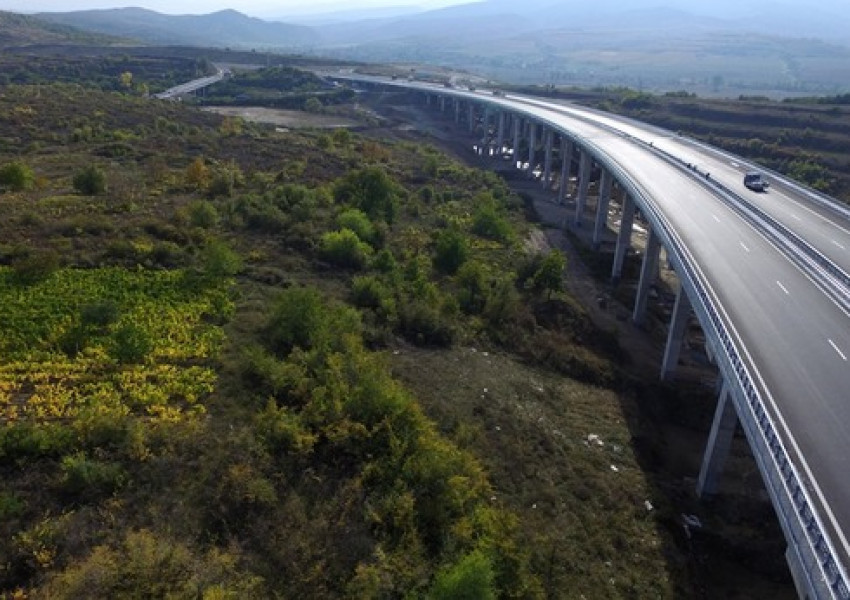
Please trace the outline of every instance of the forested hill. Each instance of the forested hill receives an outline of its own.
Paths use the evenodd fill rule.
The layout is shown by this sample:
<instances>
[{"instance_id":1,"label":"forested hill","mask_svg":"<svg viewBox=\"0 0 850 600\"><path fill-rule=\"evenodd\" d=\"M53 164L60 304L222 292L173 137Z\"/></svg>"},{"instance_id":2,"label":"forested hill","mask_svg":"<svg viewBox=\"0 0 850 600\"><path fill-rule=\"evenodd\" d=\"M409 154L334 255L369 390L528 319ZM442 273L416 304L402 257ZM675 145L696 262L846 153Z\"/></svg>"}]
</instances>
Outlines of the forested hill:
<instances>
[{"instance_id":1,"label":"forested hill","mask_svg":"<svg viewBox=\"0 0 850 600\"><path fill-rule=\"evenodd\" d=\"M100 34L82 31L72 26L48 22L35 17L8 12L0 11L0 47L6 47L50 43L97 43L104 44L115 42L116 38Z\"/></svg>"},{"instance_id":2,"label":"forested hill","mask_svg":"<svg viewBox=\"0 0 850 600\"><path fill-rule=\"evenodd\" d=\"M81 11L64 13L45 13L40 16L55 22L103 33L114 33L157 44L176 44L220 47L225 46L265 48L292 48L314 43L317 35L308 27L265 21L245 15L233 10L226 10L204 15L166 15L139 8L122 8L118 9Z\"/></svg>"}]
</instances>

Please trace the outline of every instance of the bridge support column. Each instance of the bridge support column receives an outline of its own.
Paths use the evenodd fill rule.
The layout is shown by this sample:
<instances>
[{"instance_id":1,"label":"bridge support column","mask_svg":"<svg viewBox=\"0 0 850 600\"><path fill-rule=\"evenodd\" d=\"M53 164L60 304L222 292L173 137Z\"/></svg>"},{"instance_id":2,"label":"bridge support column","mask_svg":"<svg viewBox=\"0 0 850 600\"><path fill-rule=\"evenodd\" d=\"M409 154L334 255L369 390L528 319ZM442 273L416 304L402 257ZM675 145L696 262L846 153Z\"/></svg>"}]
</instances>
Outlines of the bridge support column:
<instances>
[{"instance_id":1,"label":"bridge support column","mask_svg":"<svg viewBox=\"0 0 850 600\"><path fill-rule=\"evenodd\" d=\"M721 474L730 450L738 421L737 415L731 395L728 382L724 380L720 394L697 483L697 495L701 498L716 493Z\"/></svg>"},{"instance_id":2,"label":"bridge support column","mask_svg":"<svg viewBox=\"0 0 850 600\"><path fill-rule=\"evenodd\" d=\"M561 175L559 189L559 203L564 205L569 193L569 182L572 170L573 143L571 139L565 136L561 136L561 144L562 162Z\"/></svg>"},{"instance_id":3,"label":"bridge support column","mask_svg":"<svg viewBox=\"0 0 850 600\"><path fill-rule=\"evenodd\" d=\"M480 154L488 158L490 157L490 129L491 113L490 108L485 106L482 121L482 134L480 147L481 149Z\"/></svg>"},{"instance_id":4,"label":"bridge support column","mask_svg":"<svg viewBox=\"0 0 850 600\"><path fill-rule=\"evenodd\" d=\"M454 101L455 113L455 124L460 123L461 117L461 105L460 100L456 98Z\"/></svg>"},{"instance_id":5,"label":"bridge support column","mask_svg":"<svg viewBox=\"0 0 850 600\"><path fill-rule=\"evenodd\" d=\"M506 113L500 110L498 118L497 140L496 147L496 158L501 159L504 147L506 124Z\"/></svg>"},{"instance_id":6,"label":"bridge support column","mask_svg":"<svg viewBox=\"0 0 850 600\"><path fill-rule=\"evenodd\" d=\"M537 138L536 140L537 126L533 121L529 121L529 143L528 164L529 162L528 171L528 177L533 179L533 173L535 165L536 152Z\"/></svg>"},{"instance_id":7,"label":"bridge support column","mask_svg":"<svg viewBox=\"0 0 850 600\"><path fill-rule=\"evenodd\" d=\"M601 244L602 235L607 225L607 219L613 181L613 175L607 170L603 169L602 172L596 211L596 215L593 238L593 247L598 250Z\"/></svg>"},{"instance_id":8,"label":"bridge support column","mask_svg":"<svg viewBox=\"0 0 850 600\"><path fill-rule=\"evenodd\" d=\"M579 171L578 191L576 201L575 223L577 227L581 227L584 210L587 202L588 193L592 168L592 160L590 154L582 147Z\"/></svg>"},{"instance_id":9,"label":"bridge support column","mask_svg":"<svg viewBox=\"0 0 850 600\"><path fill-rule=\"evenodd\" d=\"M514 167L518 165L519 161L519 157L521 133L522 120L517 114L512 115L513 127L513 139L512 143Z\"/></svg>"},{"instance_id":10,"label":"bridge support column","mask_svg":"<svg viewBox=\"0 0 850 600\"><path fill-rule=\"evenodd\" d=\"M618 234L612 270L612 279L615 284L620 280L627 250L630 246L631 236L635 212L635 203L631 196L626 194L623 201L620 229Z\"/></svg>"},{"instance_id":11,"label":"bridge support column","mask_svg":"<svg viewBox=\"0 0 850 600\"><path fill-rule=\"evenodd\" d=\"M445 112L446 108L446 97L441 95L440 100L440 108L441 112Z\"/></svg>"},{"instance_id":12,"label":"bridge support column","mask_svg":"<svg viewBox=\"0 0 850 600\"><path fill-rule=\"evenodd\" d=\"M470 132L474 132L475 126L475 108L474 103L470 102L468 109L468 123Z\"/></svg>"},{"instance_id":13,"label":"bridge support column","mask_svg":"<svg viewBox=\"0 0 850 600\"><path fill-rule=\"evenodd\" d=\"M688 321L691 311L691 306L690 301L683 286L680 286L671 319L666 347L661 370L661 380L668 380L676 368L681 350Z\"/></svg>"},{"instance_id":14,"label":"bridge support column","mask_svg":"<svg viewBox=\"0 0 850 600\"><path fill-rule=\"evenodd\" d=\"M545 138L545 154L544 171L542 180L544 187L549 185L551 183L552 171L552 162L554 138L554 133L551 129L547 128Z\"/></svg>"},{"instance_id":15,"label":"bridge support column","mask_svg":"<svg viewBox=\"0 0 850 600\"><path fill-rule=\"evenodd\" d=\"M645 321L648 297L651 286L655 281L657 276L661 245L660 240L654 229L650 228L647 239L645 253L642 265L636 300L633 315L633 321L638 325L642 325Z\"/></svg>"}]
</instances>

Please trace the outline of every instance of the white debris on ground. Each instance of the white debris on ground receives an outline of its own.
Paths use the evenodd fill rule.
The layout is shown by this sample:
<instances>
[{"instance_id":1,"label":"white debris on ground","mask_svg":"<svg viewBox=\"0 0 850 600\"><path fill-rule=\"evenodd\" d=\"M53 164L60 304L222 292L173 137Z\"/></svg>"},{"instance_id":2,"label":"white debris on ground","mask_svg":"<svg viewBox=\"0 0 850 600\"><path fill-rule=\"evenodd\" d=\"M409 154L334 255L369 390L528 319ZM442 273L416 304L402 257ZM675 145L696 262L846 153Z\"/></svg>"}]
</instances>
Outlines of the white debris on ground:
<instances>
[{"instance_id":1,"label":"white debris on ground","mask_svg":"<svg viewBox=\"0 0 850 600\"><path fill-rule=\"evenodd\" d=\"M585 440L585 445L589 446L594 445L598 447L604 447L605 443L601 439L599 435L595 434L588 434Z\"/></svg>"},{"instance_id":2,"label":"white debris on ground","mask_svg":"<svg viewBox=\"0 0 850 600\"><path fill-rule=\"evenodd\" d=\"M615 472L619 472L619 468L615 465L611 464L610 467L611 471Z\"/></svg>"},{"instance_id":3,"label":"white debris on ground","mask_svg":"<svg viewBox=\"0 0 850 600\"><path fill-rule=\"evenodd\" d=\"M654 506L653 505L649 500L645 500L644 502L644 506L648 512L650 512L654 510Z\"/></svg>"}]
</instances>

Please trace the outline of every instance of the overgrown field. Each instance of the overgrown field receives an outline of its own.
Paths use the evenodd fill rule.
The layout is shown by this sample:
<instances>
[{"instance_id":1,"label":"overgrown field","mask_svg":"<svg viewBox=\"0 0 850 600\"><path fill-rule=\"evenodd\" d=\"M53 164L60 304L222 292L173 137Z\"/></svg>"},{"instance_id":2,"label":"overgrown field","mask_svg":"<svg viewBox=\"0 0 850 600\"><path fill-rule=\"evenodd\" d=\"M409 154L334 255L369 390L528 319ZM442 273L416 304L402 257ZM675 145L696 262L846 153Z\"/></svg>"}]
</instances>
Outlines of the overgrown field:
<instances>
[{"instance_id":1,"label":"overgrown field","mask_svg":"<svg viewBox=\"0 0 850 600\"><path fill-rule=\"evenodd\" d=\"M379 140L351 133L285 133L175 105L68 85L0 87L0 431L0 593L12 597L372 598L687 597L700 590L669 489L644 472L635 444L640 426L635 404L652 398L626 388L621 367L626 357L613 333L600 330L562 289L563 256L558 252L530 254L523 243L529 231L519 199L495 175L466 167L426 145ZM483 352L500 356L498 365L470 362L464 370L444 366Z\"/></svg>"}]
</instances>

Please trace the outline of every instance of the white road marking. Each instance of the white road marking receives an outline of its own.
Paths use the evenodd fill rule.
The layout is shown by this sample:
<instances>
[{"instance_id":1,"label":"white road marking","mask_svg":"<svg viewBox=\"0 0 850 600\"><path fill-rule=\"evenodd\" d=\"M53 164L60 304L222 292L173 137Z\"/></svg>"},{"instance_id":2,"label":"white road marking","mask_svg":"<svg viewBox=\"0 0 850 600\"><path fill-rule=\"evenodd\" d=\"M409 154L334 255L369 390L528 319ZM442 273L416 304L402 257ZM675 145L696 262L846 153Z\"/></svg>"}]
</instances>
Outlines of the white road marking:
<instances>
[{"instance_id":1,"label":"white road marking","mask_svg":"<svg viewBox=\"0 0 850 600\"><path fill-rule=\"evenodd\" d=\"M776 281L777 284L780 288L786 295L790 295L789 291L788 290L780 281Z\"/></svg>"},{"instance_id":2,"label":"white road marking","mask_svg":"<svg viewBox=\"0 0 850 600\"><path fill-rule=\"evenodd\" d=\"M831 240L834 245L843 250L846 249L844 245L835 240Z\"/></svg>"},{"instance_id":3,"label":"white road marking","mask_svg":"<svg viewBox=\"0 0 850 600\"><path fill-rule=\"evenodd\" d=\"M832 347L839 355L844 361L848 361L848 357L841 350L831 339L827 339L829 343Z\"/></svg>"},{"instance_id":4,"label":"white road marking","mask_svg":"<svg viewBox=\"0 0 850 600\"><path fill-rule=\"evenodd\" d=\"M740 246L748 253L750 253L750 249L742 242L739 242Z\"/></svg>"},{"instance_id":5,"label":"white road marking","mask_svg":"<svg viewBox=\"0 0 850 600\"><path fill-rule=\"evenodd\" d=\"M740 165L738 163L734 162L730 162L730 165L734 168L738 168Z\"/></svg>"},{"instance_id":6,"label":"white road marking","mask_svg":"<svg viewBox=\"0 0 850 600\"><path fill-rule=\"evenodd\" d=\"M712 215L713 219L718 223L722 222L721 221L721 220L717 215L713 214Z\"/></svg>"},{"instance_id":7,"label":"white road marking","mask_svg":"<svg viewBox=\"0 0 850 600\"><path fill-rule=\"evenodd\" d=\"M791 217L798 221L802 221L801 217L794 213L789 213Z\"/></svg>"}]
</instances>

